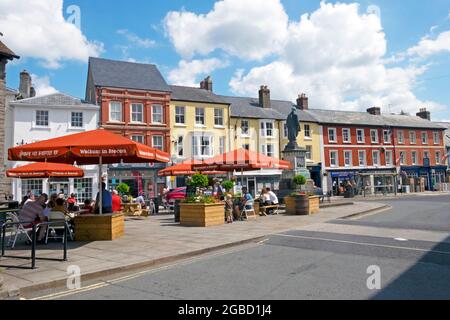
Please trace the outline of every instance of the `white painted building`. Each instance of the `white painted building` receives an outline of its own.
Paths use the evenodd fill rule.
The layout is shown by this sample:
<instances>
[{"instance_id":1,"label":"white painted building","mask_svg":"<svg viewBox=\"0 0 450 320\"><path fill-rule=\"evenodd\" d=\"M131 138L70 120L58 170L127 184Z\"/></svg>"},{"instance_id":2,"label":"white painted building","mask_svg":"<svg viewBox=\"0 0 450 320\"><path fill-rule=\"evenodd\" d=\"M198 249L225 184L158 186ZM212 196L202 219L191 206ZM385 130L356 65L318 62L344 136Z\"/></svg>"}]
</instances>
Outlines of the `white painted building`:
<instances>
[{"instance_id":1,"label":"white painted building","mask_svg":"<svg viewBox=\"0 0 450 320\"><path fill-rule=\"evenodd\" d=\"M8 148L81 132L98 129L99 119L99 106L85 103L79 99L60 93L47 95L8 102L6 113L6 129L5 144ZM79 202L82 202L86 199L93 199L98 191L98 166L83 166L85 177L80 179L66 178L36 179L12 179L12 192L15 200L20 200L28 191L32 191L36 194L43 192L49 194L63 192L67 195L75 193ZM11 162L5 159L7 168L14 168L28 163L25 162Z\"/></svg>"}]
</instances>

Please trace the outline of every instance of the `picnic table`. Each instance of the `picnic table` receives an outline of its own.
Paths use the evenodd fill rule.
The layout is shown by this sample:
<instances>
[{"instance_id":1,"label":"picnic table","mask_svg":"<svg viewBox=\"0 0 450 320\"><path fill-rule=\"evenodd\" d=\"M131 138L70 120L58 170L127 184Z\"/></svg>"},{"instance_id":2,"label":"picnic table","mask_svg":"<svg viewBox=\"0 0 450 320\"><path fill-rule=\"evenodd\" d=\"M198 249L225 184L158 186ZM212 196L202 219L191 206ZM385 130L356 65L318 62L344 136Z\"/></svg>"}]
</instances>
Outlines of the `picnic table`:
<instances>
[{"instance_id":1,"label":"picnic table","mask_svg":"<svg viewBox=\"0 0 450 320\"><path fill-rule=\"evenodd\" d=\"M137 203L125 203L121 206L123 207L122 212L125 216L148 216L149 214L149 210L147 209L142 209L141 204Z\"/></svg>"}]
</instances>

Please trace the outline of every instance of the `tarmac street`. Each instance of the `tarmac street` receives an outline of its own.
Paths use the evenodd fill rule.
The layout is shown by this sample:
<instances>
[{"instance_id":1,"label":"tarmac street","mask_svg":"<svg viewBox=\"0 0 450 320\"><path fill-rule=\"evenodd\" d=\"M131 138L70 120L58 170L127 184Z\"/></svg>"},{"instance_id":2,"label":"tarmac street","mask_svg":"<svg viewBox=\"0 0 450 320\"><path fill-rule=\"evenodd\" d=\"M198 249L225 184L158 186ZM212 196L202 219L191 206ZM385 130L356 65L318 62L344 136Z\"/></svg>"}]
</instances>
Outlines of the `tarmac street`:
<instances>
[{"instance_id":1,"label":"tarmac street","mask_svg":"<svg viewBox=\"0 0 450 320\"><path fill-rule=\"evenodd\" d=\"M76 292L67 292L45 297L51 299L251 299L265 300L278 299L450 299L450 233L448 228L450 217L450 196L405 198L385 202L393 209L353 219L332 219L274 234L255 244L250 244L228 251L204 256L194 260L175 264L162 269L150 270L121 279L104 281L99 285Z\"/></svg>"}]
</instances>

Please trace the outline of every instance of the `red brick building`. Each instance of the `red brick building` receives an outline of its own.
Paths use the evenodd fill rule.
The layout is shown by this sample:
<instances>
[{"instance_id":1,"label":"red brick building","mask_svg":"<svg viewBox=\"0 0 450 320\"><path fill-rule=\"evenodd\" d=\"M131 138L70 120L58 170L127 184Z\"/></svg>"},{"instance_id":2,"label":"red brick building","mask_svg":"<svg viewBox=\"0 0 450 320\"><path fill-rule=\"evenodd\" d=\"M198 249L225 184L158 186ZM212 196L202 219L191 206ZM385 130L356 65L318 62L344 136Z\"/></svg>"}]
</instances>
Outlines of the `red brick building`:
<instances>
[{"instance_id":1,"label":"red brick building","mask_svg":"<svg viewBox=\"0 0 450 320\"><path fill-rule=\"evenodd\" d=\"M90 57L86 93L86 101L101 106L100 113L100 122L99 126L127 137L133 140L170 153L170 118L169 107L171 90L155 65L135 63L94 58ZM147 164L135 165L120 164L109 166L108 171L110 186L113 187L122 181L130 185L134 196L141 192L147 193L151 197L156 197L158 189L164 184L163 180L159 181L156 172L163 166L158 164L152 165Z\"/></svg>"},{"instance_id":2,"label":"red brick building","mask_svg":"<svg viewBox=\"0 0 450 320\"><path fill-rule=\"evenodd\" d=\"M394 191L394 186L398 184L406 184L409 178L425 178L425 189L432 190L436 183L444 182L446 171L445 159L446 153L444 136L445 128L429 120L429 113L423 109L417 116L399 115L381 115L379 108L370 108L367 113L315 110L310 110L322 125L322 134L323 138L322 147L323 168L327 175L324 185L328 185L328 189L334 188L336 194L341 182L347 180L358 180L362 183L361 177L366 177L365 182L374 191L379 185L392 187L387 188L390 192Z\"/></svg>"}]
</instances>

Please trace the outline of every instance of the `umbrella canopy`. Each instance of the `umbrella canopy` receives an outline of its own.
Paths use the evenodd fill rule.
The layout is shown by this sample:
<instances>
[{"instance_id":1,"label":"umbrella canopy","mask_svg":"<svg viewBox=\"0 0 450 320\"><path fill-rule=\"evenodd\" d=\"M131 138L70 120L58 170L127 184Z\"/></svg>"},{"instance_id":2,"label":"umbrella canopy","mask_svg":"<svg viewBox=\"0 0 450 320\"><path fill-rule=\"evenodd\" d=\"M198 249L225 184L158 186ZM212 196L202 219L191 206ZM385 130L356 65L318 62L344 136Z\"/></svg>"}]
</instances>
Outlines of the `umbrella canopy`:
<instances>
[{"instance_id":1,"label":"umbrella canopy","mask_svg":"<svg viewBox=\"0 0 450 320\"><path fill-rule=\"evenodd\" d=\"M290 162L271 157L245 149L238 149L214 157L206 160L199 164L193 164L192 166L193 170L203 170L234 171L236 170L247 171L263 169L291 169L292 167Z\"/></svg>"},{"instance_id":2,"label":"umbrella canopy","mask_svg":"<svg viewBox=\"0 0 450 320\"><path fill-rule=\"evenodd\" d=\"M50 163L34 163L26 165L12 169L7 170L6 173L7 177L13 178L30 179L36 179L54 177L67 177L80 178L84 176L84 171L81 169L68 164Z\"/></svg>"},{"instance_id":3,"label":"umbrella canopy","mask_svg":"<svg viewBox=\"0 0 450 320\"><path fill-rule=\"evenodd\" d=\"M192 166L195 164L202 164L202 161L196 160L188 160L183 162L159 171L158 174L160 176L175 176L192 175L196 173L197 172L202 172L203 174L210 175L223 174L226 172L220 171L206 171L196 170L198 171L193 170Z\"/></svg>"},{"instance_id":4,"label":"umbrella canopy","mask_svg":"<svg viewBox=\"0 0 450 320\"><path fill-rule=\"evenodd\" d=\"M99 159L101 156L103 164L116 163L122 162L127 163L169 162L169 155L164 152L136 142L124 137L103 129L97 130L89 131L65 136L11 148L8 151L8 159L11 161L39 161L43 162L47 160L56 163L65 163L72 164L75 162L80 165L99 164Z\"/></svg>"}]
</instances>

